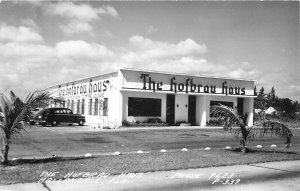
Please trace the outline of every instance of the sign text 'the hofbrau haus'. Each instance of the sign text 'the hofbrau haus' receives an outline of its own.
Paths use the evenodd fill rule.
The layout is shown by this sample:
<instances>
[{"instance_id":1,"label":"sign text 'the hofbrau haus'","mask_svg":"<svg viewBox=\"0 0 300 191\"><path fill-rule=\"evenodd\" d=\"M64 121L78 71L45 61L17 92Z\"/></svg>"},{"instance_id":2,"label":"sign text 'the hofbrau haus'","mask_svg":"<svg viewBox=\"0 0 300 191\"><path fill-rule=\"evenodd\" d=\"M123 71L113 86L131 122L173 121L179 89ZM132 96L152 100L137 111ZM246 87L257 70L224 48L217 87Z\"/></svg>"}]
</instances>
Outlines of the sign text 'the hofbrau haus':
<instances>
[{"instance_id":1,"label":"sign text 'the hofbrau haus'","mask_svg":"<svg viewBox=\"0 0 300 191\"><path fill-rule=\"evenodd\" d=\"M189 92L194 93L207 93L216 94L216 85L204 85L197 83L197 84L193 82L193 78L186 78L185 83L179 83L177 82L175 77L172 77L170 81L170 89L166 90L162 89L163 83L162 81L158 82L152 80L149 74L141 74L140 77L142 78L143 82L143 89L146 90L152 90L153 92L158 91L171 91L175 93L180 92L185 92L187 95ZM246 92L244 87L229 87L226 85L227 83L225 80L222 84L222 94L229 95L227 94L234 95L245 95L245 91Z\"/></svg>"}]
</instances>

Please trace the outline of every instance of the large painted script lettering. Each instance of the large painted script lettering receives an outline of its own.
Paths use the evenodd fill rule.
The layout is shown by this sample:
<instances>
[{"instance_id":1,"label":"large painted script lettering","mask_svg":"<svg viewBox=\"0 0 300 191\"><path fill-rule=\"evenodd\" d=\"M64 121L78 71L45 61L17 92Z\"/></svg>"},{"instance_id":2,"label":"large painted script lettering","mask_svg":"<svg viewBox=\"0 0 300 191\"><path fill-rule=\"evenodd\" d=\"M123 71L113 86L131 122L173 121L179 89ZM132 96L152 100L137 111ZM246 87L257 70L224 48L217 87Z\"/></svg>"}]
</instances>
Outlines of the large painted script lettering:
<instances>
[{"instance_id":1,"label":"large painted script lettering","mask_svg":"<svg viewBox=\"0 0 300 191\"><path fill-rule=\"evenodd\" d=\"M177 82L175 77L172 77L170 81L170 89L164 91L167 91L171 91L176 93L179 92L185 92L187 95L189 92L194 93L210 93L214 94L217 93L216 90L216 85L206 85L198 84L194 83L193 78L186 78L185 83L179 83ZM141 74L140 78L141 77L143 81L143 89L146 90L152 90L153 92L158 91L163 91L162 85L163 87L163 82L157 82L153 80L152 79L149 74ZM239 87L231 87L227 86L227 81L222 82L222 92L219 93L227 95L229 94L232 95L245 95L246 91L244 87L243 88Z\"/></svg>"},{"instance_id":2,"label":"large painted script lettering","mask_svg":"<svg viewBox=\"0 0 300 191\"><path fill-rule=\"evenodd\" d=\"M81 84L76 85L74 82L70 85L68 84L64 87L59 86L58 88L59 96L73 96L78 95L91 94L96 93L103 92L107 91L108 87L108 85L110 82L109 80L99 81L93 82L91 79L89 83Z\"/></svg>"}]
</instances>

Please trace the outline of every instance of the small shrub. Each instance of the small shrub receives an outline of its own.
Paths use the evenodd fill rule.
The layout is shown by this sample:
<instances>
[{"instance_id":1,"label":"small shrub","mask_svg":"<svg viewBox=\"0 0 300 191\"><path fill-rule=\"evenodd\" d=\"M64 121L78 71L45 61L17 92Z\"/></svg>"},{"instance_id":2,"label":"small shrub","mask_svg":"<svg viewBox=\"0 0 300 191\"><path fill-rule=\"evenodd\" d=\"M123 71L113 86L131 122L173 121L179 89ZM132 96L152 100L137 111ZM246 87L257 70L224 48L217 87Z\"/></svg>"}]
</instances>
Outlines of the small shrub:
<instances>
[{"instance_id":1,"label":"small shrub","mask_svg":"<svg viewBox=\"0 0 300 191\"><path fill-rule=\"evenodd\" d=\"M159 118L148 118L148 119L143 122L145 123L162 123L161 119Z\"/></svg>"},{"instance_id":2,"label":"small shrub","mask_svg":"<svg viewBox=\"0 0 300 191\"><path fill-rule=\"evenodd\" d=\"M189 123L185 121L176 121L175 124L175 126L180 126L181 123Z\"/></svg>"},{"instance_id":3,"label":"small shrub","mask_svg":"<svg viewBox=\"0 0 300 191\"><path fill-rule=\"evenodd\" d=\"M162 126L168 126L168 124L162 121L158 118L154 118L156 119L146 120L143 122L138 121L134 122L130 122L126 120L123 120L122 122L122 126L125 127L138 127L155 126L157 127Z\"/></svg>"},{"instance_id":4,"label":"small shrub","mask_svg":"<svg viewBox=\"0 0 300 191\"><path fill-rule=\"evenodd\" d=\"M220 119L213 119L209 120L209 122L207 122L207 126L223 126L224 122Z\"/></svg>"},{"instance_id":5,"label":"small shrub","mask_svg":"<svg viewBox=\"0 0 300 191\"><path fill-rule=\"evenodd\" d=\"M130 122L126 120L123 120L122 122L122 126L130 127L128 126L130 126Z\"/></svg>"}]
</instances>

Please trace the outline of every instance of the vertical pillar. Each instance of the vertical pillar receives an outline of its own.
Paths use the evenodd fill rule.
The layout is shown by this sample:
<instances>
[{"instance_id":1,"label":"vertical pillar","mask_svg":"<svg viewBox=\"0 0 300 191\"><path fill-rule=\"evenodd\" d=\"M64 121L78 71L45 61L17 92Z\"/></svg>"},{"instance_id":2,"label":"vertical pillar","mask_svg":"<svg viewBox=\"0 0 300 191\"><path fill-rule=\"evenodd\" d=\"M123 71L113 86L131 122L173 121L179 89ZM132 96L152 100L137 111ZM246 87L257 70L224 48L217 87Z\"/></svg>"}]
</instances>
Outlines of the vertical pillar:
<instances>
[{"instance_id":1,"label":"vertical pillar","mask_svg":"<svg viewBox=\"0 0 300 191\"><path fill-rule=\"evenodd\" d=\"M91 105L92 103L91 108L91 115L95 115L95 98L92 98L92 102Z\"/></svg>"},{"instance_id":2,"label":"vertical pillar","mask_svg":"<svg viewBox=\"0 0 300 191\"><path fill-rule=\"evenodd\" d=\"M203 95L198 95L196 99L197 99L196 104L196 124L202 126L206 126L207 118L208 113L207 110L207 96Z\"/></svg>"},{"instance_id":3,"label":"vertical pillar","mask_svg":"<svg viewBox=\"0 0 300 191\"><path fill-rule=\"evenodd\" d=\"M116 114L115 119L116 117L116 125L118 126L122 126L122 123L123 115L126 115L126 110L125 108L127 104L126 105L126 101L124 104L124 98L125 96L124 91L122 94L121 90L123 86L124 81L124 77L123 74L119 68L118 71L118 76L114 81L115 88L114 89L113 95L112 97L116 100L118 100L115 103ZM128 101L127 102L128 104Z\"/></svg>"},{"instance_id":4,"label":"vertical pillar","mask_svg":"<svg viewBox=\"0 0 300 191\"><path fill-rule=\"evenodd\" d=\"M253 127L253 112L254 102L254 98L244 98L245 102L244 100L244 113L246 113L247 111L248 115L247 122L247 126L251 127L252 125Z\"/></svg>"}]
</instances>

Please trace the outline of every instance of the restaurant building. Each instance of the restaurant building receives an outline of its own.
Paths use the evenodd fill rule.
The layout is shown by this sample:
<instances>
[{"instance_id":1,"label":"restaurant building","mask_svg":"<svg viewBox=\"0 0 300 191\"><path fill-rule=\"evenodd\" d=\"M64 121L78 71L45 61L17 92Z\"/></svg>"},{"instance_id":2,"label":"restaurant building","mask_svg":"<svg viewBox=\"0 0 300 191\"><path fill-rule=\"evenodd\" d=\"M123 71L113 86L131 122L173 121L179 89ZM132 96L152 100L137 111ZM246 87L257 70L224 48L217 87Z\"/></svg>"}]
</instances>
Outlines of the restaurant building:
<instances>
[{"instance_id":1,"label":"restaurant building","mask_svg":"<svg viewBox=\"0 0 300 191\"><path fill-rule=\"evenodd\" d=\"M247 125L253 126L254 80L248 80L213 77L209 77L194 75L130 69L123 68L114 72L61 84L47 88L57 97L63 100L60 104L50 103L50 107L66 107L72 109L74 113L84 114L86 118L86 123L102 128L104 127L117 128L122 125L122 121L136 122L137 121L142 122L148 119L157 118L173 126L177 121L185 121L190 123L194 126L206 126L207 122L213 118L210 114L210 107L220 103L237 109L240 115L248 113Z\"/></svg>"}]
</instances>

